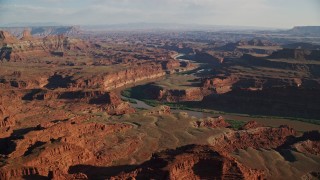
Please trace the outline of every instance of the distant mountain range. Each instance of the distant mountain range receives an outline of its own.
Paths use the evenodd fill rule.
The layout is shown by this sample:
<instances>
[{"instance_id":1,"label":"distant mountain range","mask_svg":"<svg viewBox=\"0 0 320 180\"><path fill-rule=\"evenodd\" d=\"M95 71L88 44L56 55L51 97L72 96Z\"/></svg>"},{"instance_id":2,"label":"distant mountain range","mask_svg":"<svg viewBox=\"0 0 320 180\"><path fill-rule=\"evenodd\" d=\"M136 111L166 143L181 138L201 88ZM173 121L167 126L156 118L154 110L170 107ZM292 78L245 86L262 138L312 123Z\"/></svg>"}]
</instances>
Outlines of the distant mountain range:
<instances>
[{"instance_id":1,"label":"distant mountain range","mask_svg":"<svg viewBox=\"0 0 320 180\"><path fill-rule=\"evenodd\" d=\"M309 36L320 37L320 26L297 26L291 29L278 29L261 27L245 26L225 26L219 25L215 26L211 25L196 25L185 24L163 23L136 23L124 24L102 25L84 25L78 26L56 25L47 25L50 24L56 24L54 23L42 23L28 24L26 23L24 27L22 23L21 26L12 26L17 24L12 24L7 27L0 27L0 29L8 31L13 34L17 36L21 35L21 34L25 28L31 29L31 34L34 36L42 36L62 34L69 35L79 34L82 31L129 31L150 30L154 30L193 31L197 31L220 32L220 31L227 32L244 32L261 33L278 34L282 34L302 36Z\"/></svg>"},{"instance_id":2,"label":"distant mountain range","mask_svg":"<svg viewBox=\"0 0 320 180\"><path fill-rule=\"evenodd\" d=\"M190 24L168 23L128 23L126 24L113 24L91 25L80 25L82 29L87 30L158 30L201 30L210 31L233 30L278 30L275 28L262 27L248 26L235 26L229 25L231 26L223 25L212 25ZM69 25L61 24L53 22L49 22L45 23L16 23L4 24L0 24L0 28L3 27L11 27L9 28L16 27L41 27L46 26L44 27L61 26L72 26L74 25Z\"/></svg>"},{"instance_id":3,"label":"distant mountain range","mask_svg":"<svg viewBox=\"0 0 320 180\"><path fill-rule=\"evenodd\" d=\"M233 30L237 31L242 30L277 30L274 28L261 27L247 26L236 26L214 25L210 25L192 24L188 24L166 23L129 23L127 24L123 24L101 25L88 25L80 26L84 29L89 30L183 30L188 31L188 30L192 31L196 30L203 31L218 31L229 30L227 31Z\"/></svg>"},{"instance_id":4,"label":"distant mountain range","mask_svg":"<svg viewBox=\"0 0 320 180\"><path fill-rule=\"evenodd\" d=\"M293 28L285 32L289 34L305 35L312 36L312 35L319 36L320 36L320 26L297 26Z\"/></svg>"}]
</instances>

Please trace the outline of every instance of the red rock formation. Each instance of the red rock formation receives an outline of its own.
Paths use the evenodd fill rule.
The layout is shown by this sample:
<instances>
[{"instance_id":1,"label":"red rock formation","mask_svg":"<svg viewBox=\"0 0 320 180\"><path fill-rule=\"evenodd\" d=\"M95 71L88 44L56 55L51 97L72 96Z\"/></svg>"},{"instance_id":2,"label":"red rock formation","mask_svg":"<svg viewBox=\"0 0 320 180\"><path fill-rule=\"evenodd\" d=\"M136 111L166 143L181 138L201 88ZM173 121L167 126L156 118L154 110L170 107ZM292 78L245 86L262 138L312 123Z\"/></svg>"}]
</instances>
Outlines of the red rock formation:
<instances>
[{"instance_id":1,"label":"red rock formation","mask_svg":"<svg viewBox=\"0 0 320 180\"><path fill-rule=\"evenodd\" d=\"M231 91L234 84L239 81L239 78L232 76L228 76L230 77L219 77L211 79L205 79L202 83L202 87L206 88L207 89L212 89L218 94L223 94Z\"/></svg>"},{"instance_id":2,"label":"red rock formation","mask_svg":"<svg viewBox=\"0 0 320 180\"><path fill-rule=\"evenodd\" d=\"M7 46L1 47L0 52L1 61L4 57L8 60L15 61L33 58L36 57L42 57L54 55L56 51L61 52L71 50L84 50L89 46L82 41L78 39L73 39L66 37L62 35L48 37L36 39L31 37L30 31L26 30L23 32L23 36L20 41L18 40L8 33L0 30L0 45L7 44Z\"/></svg>"},{"instance_id":3,"label":"red rock formation","mask_svg":"<svg viewBox=\"0 0 320 180\"><path fill-rule=\"evenodd\" d=\"M169 106L161 105L163 106L159 106L152 109L147 112L148 115L160 115L171 114L171 110Z\"/></svg>"},{"instance_id":4,"label":"red rock formation","mask_svg":"<svg viewBox=\"0 0 320 180\"><path fill-rule=\"evenodd\" d=\"M172 69L175 69L180 67L180 62L177 60L172 60L168 61L164 61L163 60L162 65L164 69L170 69L168 70Z\"/></svg>"},{"instance_id":5,"label":"red rock formation","mask_svg":"<svg viewBox=\"0 0 320 180\"><path fill-rule=\"evenodd\" d=\"M165 89L160 91L158 98L158 100L164 100L168 102L174 102L193 101L201 101L203 98L205 94L202 90L201 88L188 88L190 89L180 90L176 90L172 89L167 90Z\"/></svg>"},{"instance_id":6,"label":"red rock formation","mask_svg":"<svg viewBox=\"0 0 320 180\"><path fill-rule=\"evenodd\" d=\"M116 94L112 92L108 94L106 101L109 102L107 106L104 107L109 114L113 115L117 115L131 113L135 112L136 111L132 108L131 108L129 103L125 102L122 101L120 97ZM99 99L98 100L99 102Z\"/></svg>"},{"instance_id":7,"label":"red rock formation","mask_svg":"<svg viewBox=\"0 0 320 180\"><path fill-rule=\"evenodd\" d=\"M111 179L115 180L118 179L253 179L263 179L263 173L260 171L248 168L238 162L233 158L223 153L218 153L209 146L189 145L173 150L169 150L154 154L151 160L143 164L133 171L128 173L124 173Z\"/></svg>"},{"instance_id":8,"label":"red rock formation","mask_svg":"<svg viewBox=\"0 0 320 180\"><path fill-rule=\"evenodd\" d=\"M248 122L241 127L240 130L245 130L254 129L260 127L261 127L261 125L255 121L250 121Z\"/></svg>"},{"instance_id":9,"label":"red rock formation","mask_svg":"<svg viewBox=\"0 0 320 180\"><path fill-rule=\"evenodd\" d=\"M224 134L214 137L209 140L211 145L215 146L217 150L225 152L232 152L238 149L245 149L251 147L256 149L261 148L267 149L276 148L284 144L288 139L293 137L297 133L293 129L287 126L282 126L278 128L266 127L261 127L253 129L228 132Z\"/></svg>"},{"instance_id":10,"label":"red rock formation","mask_svg":"<svg viewBox=\"0 0 320 180\"><path fill-rule=\"evenodd\" d=\"M161 87L160 85L154 84L149 84L145 86L145 91L148 97L154 99L161 101L171 102L175 102L196 101L201 101L204 97L204 96L208 95L213 92L212 91L206 87L193 87L181 89L172 89L165 87Z\"/></svg>"},{"instance_id":11,"label":"red rock formation","mask_svg":"<svg viewBox=\"0 0 320 180\"><path fill-rule=\"evenodd\" d=\"M0 45L4 44L13 43L17 42L18 40L8 32L4 31L0 31Z\"/></svg>"},{"instance_id":12,"label":"red rock formation","mask_svg":"<svg viewBox=\"0 0 320 180\"><path fill-rule=\"evenodd\" d=\"M87 123L75 119L70 121L45 124L39 125L38 130L32 131L23 136L21 139L13 140L14 144L13 151L7 156L15 160L14 163L8 163L0 168L0 179L14 179L25 176L39 175L45 177L52 176L56 178L65 176L70 177L67 172L70 166L80 164L90 164L94 165L105 164L110 164L116 159L122 158L133 152L138 146L137 140L129 139L121 143L105 141L105 136L115 133L123 132L133 127L131 125L123 124L112 124L108 125L93 123ZM108 146L112 147L115 144L124 149L121 151L109 149ZM79 177L85 177L84 175L78 174ZM112 155L108 157L106 154Z\"/></svg>"},{"instance_id":13,"label":"red rock formation","mask_svg":"<svg viewBox=\"0 0 320 180\"><path fill-rule=\"evenodd\" d=\"M12 127L14 127L16 122L14 118L10 115L10 112L6 109L7 103L11 103L13 101L7 102L7 98L9 97L2 97L6 95L3 94L1 95L0 96L0 138L8 137L12 132Z\"/></svg>"},{"instance_id":14,"label":"red rock formation","mask_svg":"<svg viewBox=\"0 0 320 180\"><path fill-rule=\"evenodd\" d=\"M306 132L301 136L296 138L294 142L293 140L291 144L285 144L288 145L286 146L290 145L290 149L291 148L295 149L296 151L308 154L320 155L320 132L318 131L309 131L311 132Z\"/></svg>"},{"instance_id":15,"label":"red rock formation","mask_svg":"<svg viewBox=\"0 0 320 180\"><path fill-rule=\"evenodd\" d=\"M142 65L138 67L135 67L125 70L114 73L108 74L103 77L103 86L106 91L121 87L128 84L132 84L140 81L153 79L159 77L163 76L167 73L163 70L160 64L148 64L146 65Z\"/></svg>"},{"instance_id":16,"label":"red rock formation","mask_svg":"<svg viewBox=\"0 0 320 180\"><path fill-rule=\"evenodd\" d=\"M43 174L43 172L41 168L30 167L16 168L9 168L4 167L0 168L0 179L4 180L17 179L27 176L35 176L41 174Z\"/></svg>"},{"instance_id":17,"label":"red rock formation","mask_svg":"<svg viewBox=\"0 0 320 180\"><path fill-rule=\"evenodd\" d=\"M36 100L53 101L62 99L67 101L74 102L83 102L89 104L93 104L99 106L103 110L107 111L110 115L117 115L136 112L133 108L131 108L129 103L125 102L123 102L119 96L115 93L112 92L98 91L55 91L43 90L39 89L38 91L33 90L24 97L25 100Z\"/></svg>"},{"instance_id":18,"label":"red rock formation","mask_svg":"<svg viewBox=\"0 0 320 180\"><path fill-rule=\"evenodd\" d=\"M15 124L15 120L14 119L9 117L3 118L2 119L0 115L0 138L8 137L12 132L12 128Z\"/></svg>"},{"instance_id":19,"label":"red rock formation","mask_svg":"<svg viewBox=\"0 0 320 180\"><path fill-rule=\"evenodd\" d=\"M299 142L294 144L293 147L295 149L300 152L304 153L308 153L313 154L319 156L320 154L320 140L316 141L306 140L305 141Z\"/></svg>"},{"instance_id":20,"label":"red rock formation","mask_svg":"<svg viewBox=\"0 0 320 180\"><path fill-rule=\"evenodd\" d=\"M225 127L230 127L230 124L226 122L225 121L223 117L221 116L215 118L209 117L203 120L199 120L194 123L195 127L206 127L213 128L222 127L227 128Z\"/></svg>"}]
</instances>

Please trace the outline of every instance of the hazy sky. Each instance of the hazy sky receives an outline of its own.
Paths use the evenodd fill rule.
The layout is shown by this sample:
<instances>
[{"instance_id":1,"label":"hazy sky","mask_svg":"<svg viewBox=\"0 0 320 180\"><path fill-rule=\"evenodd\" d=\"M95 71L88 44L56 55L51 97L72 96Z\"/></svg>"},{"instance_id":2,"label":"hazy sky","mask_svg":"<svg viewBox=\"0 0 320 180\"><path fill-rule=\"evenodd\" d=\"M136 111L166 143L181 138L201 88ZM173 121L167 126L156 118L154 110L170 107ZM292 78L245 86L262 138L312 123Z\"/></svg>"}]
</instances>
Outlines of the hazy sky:
<instances>
[{"instance_id":1,"label":"hazy sky","mask_svg":"<svg viewBox=\"0 0 320 180\"><path fill-rule=\"evenodd\" d=\"M320 0L0 0L0 25L12 23L26 23L53 22L67 24L85 25L104 24L141 23L141 22L152 23L169 23L192 24L219 25L232 25L251 26L274 27L291 27L297 25L320 25Z\"/></svg>"}]
</instances>

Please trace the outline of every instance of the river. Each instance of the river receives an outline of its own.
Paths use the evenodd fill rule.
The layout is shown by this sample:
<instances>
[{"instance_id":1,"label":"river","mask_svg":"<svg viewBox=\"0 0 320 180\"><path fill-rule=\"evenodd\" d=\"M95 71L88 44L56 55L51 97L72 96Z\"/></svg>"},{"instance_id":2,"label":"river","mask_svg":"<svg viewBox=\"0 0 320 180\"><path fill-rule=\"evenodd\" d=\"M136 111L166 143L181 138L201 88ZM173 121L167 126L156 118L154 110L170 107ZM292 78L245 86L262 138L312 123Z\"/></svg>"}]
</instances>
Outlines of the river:
<instances>
[{"instance_id":1,"label":"river","mask_svg":"<svg viewBox=\"0 0 320 180\"><path fill-rule=\"evenodd\" d=\"M296 130L301 131L305 131L320 130L320 126L318 125L308 123L300 121L285 119L281 118L267 117L252 117L248 115L242 114L214 114L196 111L186 110L175 109L171 109L172 114L173 113L186 113L190 116L193 116L197 118L202 118L211 117L222 116L226 119L232 120L236 120L246 122L251 121L255 121L263 125L273 127L278 127L282 125L288 125ZM130 103L130 104L133 108L140 109L151 109L155 107L149 105L144 102L137 99L129 98L132 100L136 101L136 103ZM123 99L129 99L123 96L122 96Z\"/></svg>"},{"instance_id":2,"label":"river","mask_svg":"<svg viewBox=\"0 0 320 180\"><path fill-rule=\"evenodd\" d=\"M229 113L219 114L214 114L196 111L186 110L175 109L171 109L172 114L173 113L182 113L180 112L186 113L190 116L193 116L197 118L203 118L217 116L222 116L226 119L232 120L236 120L246 122L251 121L255 121L263 125L273 127L278 127L281 125L288 125L295 129L296 130L301 131L305 131L320 130L320 125L317 125L300 121L293 120L281 118L269 117L253 117L249 115L243 114L233 114ZM132 98L129 98L137 103L130 103L130 104L133 108L140 109L151 109L155 107L151 106L140 100ZM184 54L179 54L175 56L172 58L183 61L187 61L189 60L181 59L178 58L184 56ZM127 97L121 96L122 99L128 99Z\"/></svg>"}]
</instances>

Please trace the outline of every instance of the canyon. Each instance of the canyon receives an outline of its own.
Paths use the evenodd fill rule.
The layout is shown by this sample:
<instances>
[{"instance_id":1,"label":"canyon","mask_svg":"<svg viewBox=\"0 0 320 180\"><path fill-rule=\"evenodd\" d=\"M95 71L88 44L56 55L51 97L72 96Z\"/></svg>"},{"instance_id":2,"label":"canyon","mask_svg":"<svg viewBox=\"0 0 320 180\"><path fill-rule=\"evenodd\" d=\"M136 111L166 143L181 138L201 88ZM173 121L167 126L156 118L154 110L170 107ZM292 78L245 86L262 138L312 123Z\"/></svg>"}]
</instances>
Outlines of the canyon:
<instances>
[{"instance_id":1,"label":"canyon","mask_svg":"<svg viewBox=\"0 0 320 180\"><path fill-rule=\"evenodd\" d=\"M283 37L275 32L226 32L132 31L87 31L75 26L1 28L0 33L0 179L145 179L318 179L320 172L320 135L319 112L320 99L318 94L320 86L319 51L316 44L292 42L291 33L296 33L302 28L295 28Z\"/></svg>"}]
</instances>

